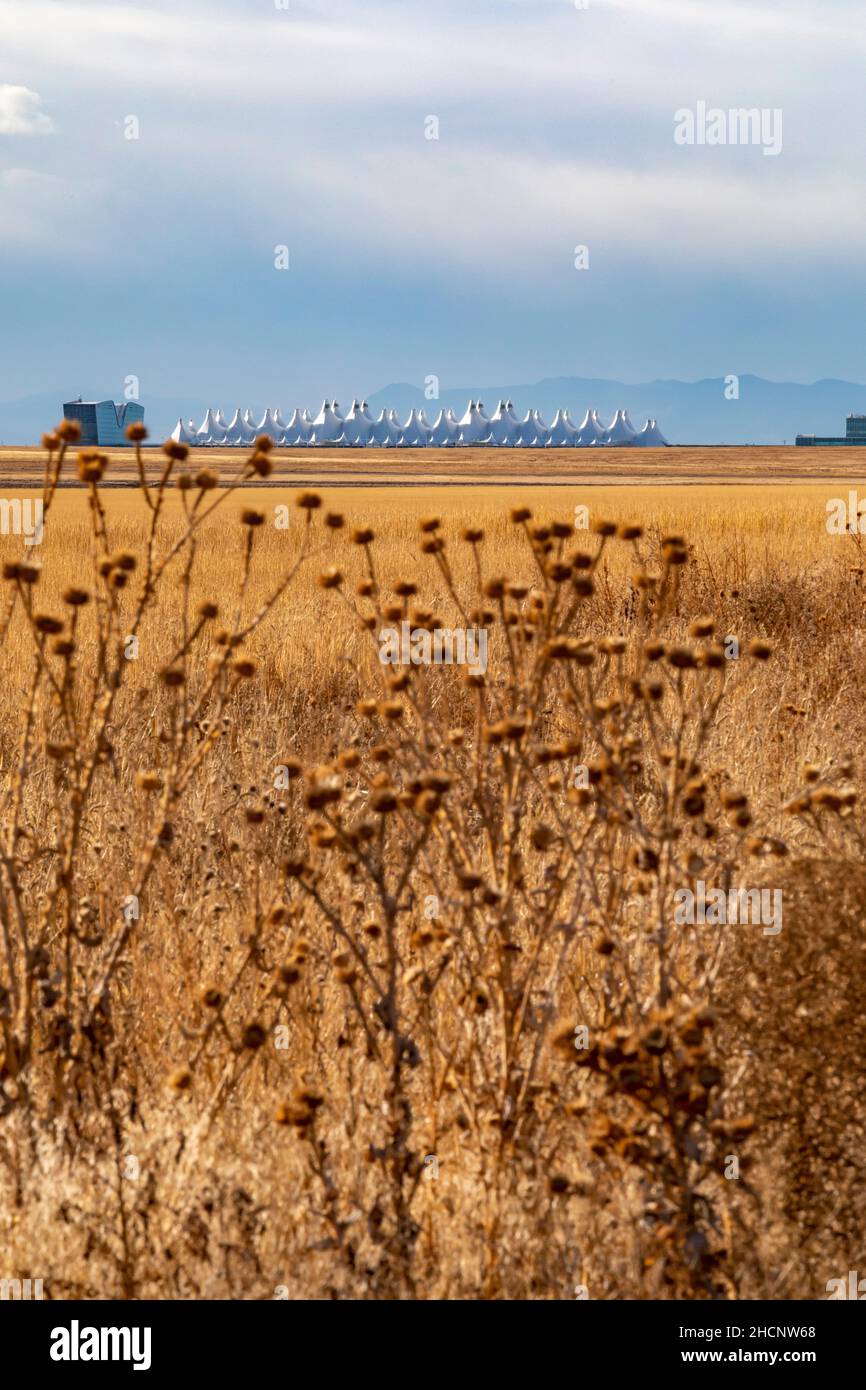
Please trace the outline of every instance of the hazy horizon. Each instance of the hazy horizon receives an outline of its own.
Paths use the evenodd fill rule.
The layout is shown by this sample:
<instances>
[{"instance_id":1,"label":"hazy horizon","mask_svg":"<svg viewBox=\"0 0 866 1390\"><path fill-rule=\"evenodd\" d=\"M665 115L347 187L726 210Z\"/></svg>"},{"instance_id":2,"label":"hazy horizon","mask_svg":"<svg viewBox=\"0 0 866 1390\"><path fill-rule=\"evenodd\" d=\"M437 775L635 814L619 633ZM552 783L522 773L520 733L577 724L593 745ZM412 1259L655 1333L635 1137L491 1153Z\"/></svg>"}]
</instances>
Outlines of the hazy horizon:
<instances>
[{"instance_id":1,"label":"hazy horizon","mask_svg":"<svg viewBox=\"0 0 866 1390\"><path fill-rule=\"evenodd\" d=\"M866 39L850 1L710 5L703 0L610 0L579 9L569 0L445 0L433 8L411 0L292 0L284 11L272 0L149 0L149 4L0 0L0 302L7 329L0 346L0 394L5 401L45 391L123 395L124 378L137 376L142 396L280 399L287 380L300 402L347 398L437 376L443 391L473 381L531 382L564 375L641 382L745 375L805 382L866 377L860 329L866 286L860 251L862 66ZM677 113L707 109L764 112L763 144L677 144Z\"/></svg>"}]
</instances>

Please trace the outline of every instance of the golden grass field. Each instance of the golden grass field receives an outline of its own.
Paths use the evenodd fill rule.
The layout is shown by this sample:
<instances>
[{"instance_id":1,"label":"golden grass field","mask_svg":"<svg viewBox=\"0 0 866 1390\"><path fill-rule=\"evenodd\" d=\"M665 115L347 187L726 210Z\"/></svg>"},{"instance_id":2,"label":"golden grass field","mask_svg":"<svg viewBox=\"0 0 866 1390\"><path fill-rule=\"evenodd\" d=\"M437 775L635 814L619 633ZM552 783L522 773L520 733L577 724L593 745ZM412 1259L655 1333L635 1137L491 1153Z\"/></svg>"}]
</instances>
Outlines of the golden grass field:
<instances>
[{"instance_id":1,"label":"golden grass field","mask_svg":"<svg viewBox=\"0 0 866 1390\"><path fill-rule=\"evenodd\" d=\"M62 468L39 548L0 536L7 572L1 622L0 1276L43 1278L47 1297L138 1298L825 1298L826 1282L857 1266L863 1227L863 990L866 981L862 744L866 627L860 537L828 535L825 503L848 492L852 457L822 451L713 451L712 468L666 450L663 482L621 459L622 483L542 461L544 483L493 483L486 459L372 461L357 486L343 460L287 460L275 451L269 478L230 491L196 485L198 469L244 466L213 451L175 462L170 486L148 451L149 503L133 478L131 454L80 482L70 457ZM485 626L490 650L482 678L454 666L383 666L377 634L406 618L417 628ZM784 925L680 926L674 894L698 881L783 892ZM26 459L5 460L6 491L37 474ZM706 482L722 453L738 453L736 481ZM832 476L809 481L796 471L815 452ZM587 507L589 528L572 531L576 507Z\"/></svg>"},{"instance_id":2,"label":"golden grass field","mask_svg":"<svg viewBox=\"0 0 866 1390\"><path fill-rule=\"evenodd\" d=\"M502 449L480 448L440 449L273 449L271 482L314 483L318 485L414 487L449 483L463 487L485 485L548 485L566 481L594 485L648 483L688 485L754 483L788 483L830 478L847 480L866 477L866 450L855 447L825 448L783 447L681 447L661 449ZM38 448L0 448L0 474L8 486L41 482L45 454ZM201 467L212 467L228 477L237 469L242 449L205 448L192 450L190 457ZM131 449L109 451L110 464L106 485L135 482L137 469ZM144 448L141 453L148 476L154 481L159 477L161 454L154 448Z\"/></svg>"}]
</instances>

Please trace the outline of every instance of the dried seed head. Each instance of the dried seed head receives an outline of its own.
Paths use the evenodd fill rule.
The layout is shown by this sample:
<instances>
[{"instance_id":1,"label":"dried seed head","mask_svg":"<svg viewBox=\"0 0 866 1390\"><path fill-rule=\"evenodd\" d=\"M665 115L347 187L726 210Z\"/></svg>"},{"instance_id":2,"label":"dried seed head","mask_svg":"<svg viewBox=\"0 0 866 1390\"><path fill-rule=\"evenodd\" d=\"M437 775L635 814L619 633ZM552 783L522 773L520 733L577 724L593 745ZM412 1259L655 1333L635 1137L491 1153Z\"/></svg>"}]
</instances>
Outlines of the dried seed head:
<instances>
[{"instance_id":1,"label":"dried seed head","mask_svg":"<svg viewBox=\"0 0 866 1390\"><path fill-rule=\"evenodd\" d=\"M723 790L720 795L720 800L723 807L727 810L737 809L746 807L748 803L748 799L745 793L738 790Z\"/></svg>"},{"instance_id":2,"label":"dried seed head","mask_svg":"<svg viewBox=\"0 0 866 1390\"><path fill-rule=\"evenodd\" d=\"M296 496L296 506L300 509L305 511L310 515L321 507L321 498L319 494L309 491L303 491Z\"/></svg>"},{"instance_id":3,"label":"dried seed head","mask_svg":"<svg viewBox=\"0 0 866 1390\"><path fill-rule=\"evenodd\" d=\"M379 701L378 710L381 716L388 721L394 722L402 719L405 712L405 708L401 702L395 700Z\"/></svg>"},{"instance_id":4,"label":"dried seed head","mask_svg":"<svg viewBox=\"0 0 866 1390\"><path fill-rule=\"evenodd\" d=\"M301 978L301 964L295 961L289 961L277 967L275 974L275 981L280 986L290 987L298 983Z\"/></svg>"},{"instance_id":5,"label":"dried seed head","mask_svg":"<svg viewBox=\"0 0 866 1390\"><path fill-rule=\"evenodd\" d=\"M74 607L82 606L88 603L90 598L88 591L71 585L64 590L62 596L64 603Z\"/></svg>"},{"instance_id":6,"label":"dried seed head","mask_svg":"<svg viewBox=\"0 0 866 1390\"><path fill-rule=\"evenodd\" d=\"M550 827L541 823L534 826L531 832L531 842L534 848L539 852L543 852L550 848L559 838L556 832Z\"/></svg>"},{"instance_id":7,"label":"dried seed head","mask_svg":"<svg viewBox=\"0 0 866 1390\"><path fill-rule=\"evenodd\" d=\"M241 1035L241 1043L244 1048L251 1050L257 1050L262 1047L267 1040L267 1033L263 1026L257 1022L253 1022L245 1026Z\"/></svg>"},{"instance_id":8,"label":"dried seed head","mask_svg":"<svg viewBox=\"0 0 866 1390\"><path fill-rule=\"evenodd\" d=\"M692 669L696 667L697 663L695 654L690 648L682 646L670 646L666 652L668 663L676 669Z\"/></svg>"},{"instance_id":9,"label":"dried seed head","mask_svg":"<svg viewBox=\"0 0 866 1390\"><path fill-rule=\"evenodd\" d=\"M60 619L52 615L44 613L36 613L33 620L34 626L38 632L48 635L55 635L61 633L64 627L64 622Z\"/></svg>"},{"instance_id":10,"label":"dried seed head","mask_svg":"<svg viewBox=\"0 0 866 1390\"><path fill-rule=\"evenodd\" d=\"M571 576L572 570L570 565L559 561L548 564L545 568L547 575L553 583L560 584L566 582Z\"/></svg>"},{"instance_id":11,"label":"dried seed head","mask_svg":"<svg viewBox=\"0 0 866 1390\"><path fill-rule=\"evenodd\" d=\"M116 552L108 557L108 563L113 568L119 569L125 572L132 572L136 569L137 563L136 556L131 552L126 550Z\"/></svg>"},{"instance_id":12,"label":"dried seed head","mask_svg":"<svg viewBox=\"0 0 866 1390\"><path fill-rule=\"evenodd\" d=\"M764 661L769 659L772 655L772 646L763 640L751 640L747 648L747 655L757 660Z\"/></svg>"},{"instance_id":13,"label":"dried seed head","mask_svg":"<svg viewBox=\"0 0 866 1390\"><path fill-rule=\"evenodd\" d=\"M80 452L77 462L77 469L80 480L89 483L97 483L101 480L108 462L107 456L100 454L98 450L88 450Z\"/></svg>"}]
</instances>

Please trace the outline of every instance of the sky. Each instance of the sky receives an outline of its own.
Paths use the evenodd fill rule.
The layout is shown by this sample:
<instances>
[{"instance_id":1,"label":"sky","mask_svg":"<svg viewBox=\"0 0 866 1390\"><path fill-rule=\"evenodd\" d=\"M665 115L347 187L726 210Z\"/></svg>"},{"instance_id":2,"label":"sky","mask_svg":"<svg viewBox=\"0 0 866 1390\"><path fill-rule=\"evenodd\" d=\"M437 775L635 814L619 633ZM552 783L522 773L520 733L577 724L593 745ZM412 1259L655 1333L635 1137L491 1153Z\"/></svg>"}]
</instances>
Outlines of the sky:
<instances>
[{"instance_id":1,"label":"sky","mask_svg":"<svg viewBox=\"0 0 866 1390\"><path fill-rule=\"evenodd\" d=\"M293 406L371 394L390 382L513 383L567 375L638 381L753 373L777 380L866 379L863 132L866 128L866 31L861 0L577 0L172 0L0 0L0 401L43 392L121 397L126 378L137 376L141 394ZM701 102L709 112L753 107L765 112L765 135L741 144L730 121L699 144Z\"/></svg>"}]
</instances>

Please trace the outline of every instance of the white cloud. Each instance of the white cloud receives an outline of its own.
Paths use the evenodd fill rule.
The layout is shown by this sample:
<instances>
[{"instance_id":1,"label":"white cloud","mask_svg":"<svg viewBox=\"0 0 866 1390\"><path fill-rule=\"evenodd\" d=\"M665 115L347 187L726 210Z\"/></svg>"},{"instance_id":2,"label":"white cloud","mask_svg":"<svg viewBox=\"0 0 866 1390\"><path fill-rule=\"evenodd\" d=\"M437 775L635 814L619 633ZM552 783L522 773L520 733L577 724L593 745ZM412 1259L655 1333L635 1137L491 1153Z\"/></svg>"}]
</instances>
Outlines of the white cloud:
<instances>
[{"instance_id":1,"label":"white cloud","mask_svg":"<svg viewBox=\"0 0 866 1390\"><path fill-rule=\"evenodd\" d=\"M42 100L39 94L25 87L6 84L0 84L0 135L21 135L52 134L55 128L52 119L41 110Z\"/></svg>"}]
</instances>

